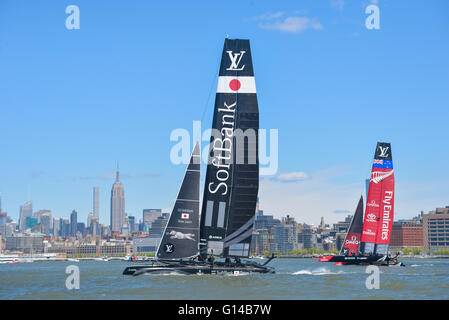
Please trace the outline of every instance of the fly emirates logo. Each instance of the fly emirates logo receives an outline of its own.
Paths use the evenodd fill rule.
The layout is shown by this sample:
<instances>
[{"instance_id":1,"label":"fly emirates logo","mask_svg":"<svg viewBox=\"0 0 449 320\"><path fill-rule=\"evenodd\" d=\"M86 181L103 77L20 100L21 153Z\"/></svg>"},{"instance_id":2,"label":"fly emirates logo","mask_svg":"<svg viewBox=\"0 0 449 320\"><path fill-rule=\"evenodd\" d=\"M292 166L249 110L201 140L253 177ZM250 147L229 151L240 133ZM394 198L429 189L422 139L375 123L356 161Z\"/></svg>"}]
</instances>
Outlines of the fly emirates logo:
<instances>
[{"instance_id":1,"label":"fly emirates logo","mask_svg":"<svg viewBox=\"0 0 449 320\"><path fill-rule=\"evenodd\" d=\"M385 191L385 196L383 201L382 201L384 205L383 208L382 222L381 231L381 236L382 240L387 240L389 236L389 230L391 219L392 203L393 195L393 191Z\"/></svg>"}]
</instances>

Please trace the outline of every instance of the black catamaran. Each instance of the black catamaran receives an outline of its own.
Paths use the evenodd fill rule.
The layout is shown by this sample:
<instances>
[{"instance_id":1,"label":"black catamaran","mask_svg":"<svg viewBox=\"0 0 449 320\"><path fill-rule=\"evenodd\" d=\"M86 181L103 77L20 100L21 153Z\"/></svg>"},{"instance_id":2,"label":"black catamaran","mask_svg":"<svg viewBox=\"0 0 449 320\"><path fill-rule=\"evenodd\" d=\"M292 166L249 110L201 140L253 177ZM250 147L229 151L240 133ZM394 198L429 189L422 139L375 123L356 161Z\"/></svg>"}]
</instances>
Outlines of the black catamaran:
<instances>
[{"instance_id":1,"label":"black catamaran","mask_svg":"<svg viewBox=\"0 0 449 320\"><path fill-rule=\"evenodd\" d=\"M365 214L363 219L363 198L361 197L347 234L340 255L320 257L319 262L334 262L339 265L356 264L397 265L404 265L397 260L397 255L392 258L388 251L391 235L394 210L394 178L393 163L390 143L378 142L376 148L372 169Z\"/></svg>"},{"instance_id":2,"label":"black catamaran","mask_svg":"<svg viewBox=\"0 0 449 320\"><path fill-rule=\"evenodd\" d=\"M273 257L262 265L251 262L242 262L240 258L247 258L249 254L257 200L259 179L258 142L259 116L253 67L249 40L233 39L226 39L221 60L215 104L201 215L200 219L199 208L200 150L196 143L174 207L157 251L157 257L151 265L130 266L124 270L123 274L162 273L207 274L230 273L234 274L247 273L272 273L275 269L265 266Z\"/></svg>"}]
</instances>

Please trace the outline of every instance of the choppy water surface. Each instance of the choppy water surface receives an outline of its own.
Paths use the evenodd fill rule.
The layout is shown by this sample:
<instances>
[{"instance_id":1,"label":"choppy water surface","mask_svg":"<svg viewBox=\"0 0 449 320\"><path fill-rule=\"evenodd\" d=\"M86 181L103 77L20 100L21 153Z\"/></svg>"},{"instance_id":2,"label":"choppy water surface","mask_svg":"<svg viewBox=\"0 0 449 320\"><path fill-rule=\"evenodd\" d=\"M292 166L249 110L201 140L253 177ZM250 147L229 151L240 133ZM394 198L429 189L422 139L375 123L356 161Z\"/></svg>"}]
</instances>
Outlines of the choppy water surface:
<instances>
[{"instance_id":1,"label":"choppy water surface","mask_svg":"<svg viewBox=\"0 0 449 320\"><path fill-rule=\"evenodd\" d=\"M364 266L335 266L331 263L320 263L315 259L275 259L269 264L276 268L276 274L258 274L234 276L200 275L196 276L186 275L146 275L134 277L122 275L122 270L132 263L121 261L39 262L0 265L0 299L278 299L282 300L291 299L449 299L449 259L401 259L407 267L380 267L380 289L368 290L365 285L368 275ZM66 289L66 268L70 265L78 265L80 272L80 290L70 290Z\"/></svg>"}]
</instances>

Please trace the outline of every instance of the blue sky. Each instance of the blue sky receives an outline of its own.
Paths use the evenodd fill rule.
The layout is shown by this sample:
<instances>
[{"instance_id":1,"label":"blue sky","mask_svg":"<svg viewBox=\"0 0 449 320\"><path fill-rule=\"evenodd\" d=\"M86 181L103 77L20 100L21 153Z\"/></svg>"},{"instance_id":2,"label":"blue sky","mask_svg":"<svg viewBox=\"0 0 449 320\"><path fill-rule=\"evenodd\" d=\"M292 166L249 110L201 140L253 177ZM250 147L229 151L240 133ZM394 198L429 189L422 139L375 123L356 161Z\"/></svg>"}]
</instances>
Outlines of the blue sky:
<instances>
[{"instance_id":1,"label":"blue sky","mask_svg":"<svg viewBox=\"0 0 449 320\"><path fill-rule=\"evenodd\" d=\"M396 181L396 218L405 218L449 204L448 170L449 148L449 60L449 3L445 1L376 1L380 11L380 30L367 30L365 9L372 1L195 1L154 2L144 1L74 1L1 1L0 9L0 189L4 211L17 220L20 204L32 198L35 210L50 209L55 217L68 216L74 208L83 222L92 208L92 187L100 186L100 221L109 224L109 198L116 164L119 160L125 189L127 213L141 218L143 208L171 208L186 166L170 163L170 133L177 128L191 129L193 120L203 120L203 130L210 126L212 113L216 76L224 38L249 38L251 42L259 103L261 128L279 130L279 168L276 177L262 177L260 187L261 209L277 216L289 214L309 223L318 223L321 216L332 223L345 217L334 212L353 211L364 188L364 180L369 174L376 141L392 142ZM65 8L73 3L80 8L80 30L67 30ZM297 177L288 183L283 177Z\"/></svg>"}]
</instances>

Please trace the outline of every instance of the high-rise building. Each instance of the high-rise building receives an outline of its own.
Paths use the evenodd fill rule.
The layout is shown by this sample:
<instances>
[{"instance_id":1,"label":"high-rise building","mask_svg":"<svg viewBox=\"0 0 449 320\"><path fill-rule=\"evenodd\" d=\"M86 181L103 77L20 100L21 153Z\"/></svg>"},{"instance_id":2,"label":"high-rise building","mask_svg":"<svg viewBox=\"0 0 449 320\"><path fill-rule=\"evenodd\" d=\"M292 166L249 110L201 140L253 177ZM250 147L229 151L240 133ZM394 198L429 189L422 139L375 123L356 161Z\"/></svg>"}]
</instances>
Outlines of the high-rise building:
<instances>
[{"instance_id":1,"label":"high-rise building","mask_svg":"<svg viewBox=\"0 0 449 320\"><path fill-rule=\"evenodd\" d=\"M90 228L92 221L94 217L93 213L91 211L88 215L87 224L87 228Z\"/></svg>"},{"instance_id":2,"label":"high-rise building","mask_svg":"<svg viewBox=\"0 0 449 320\"><path fill-rule=\"evenodd\" d=\"M89 226L88 224L88 229L90 234L96 236L100 234L99 231L99 223L97 218L93 217L91 220Z\"/></svg>"},{"instance_id":3,"label":"high-rise building","mask_svg":"<svg viewBox=\"0 0 449 320\"><path fill-rule=\"evenodd\" d=\"M3 235L4 238L6 234L6 226L7 214L0 211L0 235Z\"/></svg>"},{"instance_id":4,"label":"high-rise building","mask_svg":"<svg viewBox=\"0 0 449 320\"><path fill-rule=\"evenodd\" d=\"M76 237L77 229L77 211L73 210L70 216L70 236L75 237Z\"/></svg>"},{"instance_id":5,"label":"high-rise building","mask_svg":"<svg viewBox=\"0 0 449 320\"><path fill-rule=\"evenodd\" d=\"M24 204L20 206L19 221L19 229L21 230L25 230L26 228L26 218L28 217L32 217L33 207L31 199L30 201L25 202Z\"/></svg>"},{"instance_id":6,"label":"high-rise building","mask_svg":"<svg viewBox=\"0 0 449 320\"><path fill-rule=\"evenodd\" d=\"M60 230L61 230L60 218L54 218L53 221L53 236L56 237L61 236Z\"/></svg>"},{"instance_id":7,"label":"high-rise building","mask_svg":"<svg viewBox=\"0 0 449 320\"><path fill-rule=\"evenodd\" d=\"M307 249L308 250L313 248L317 248L318 240L316 232L315 234L311 225L303 224L302 232L298 235L298 241L301 245L303 249Z\"/></svg>"},{"instance_id":8,"label":"high-rise building","mask_svg":"<svg viewBox=\"0 0 449 320\"><path fill-rule=\"evenodd\" d=\"M43 234L48 235L51 233L51 215L47 214L40 216L40 221L41 227L42 225L41 231Z\"/></svg>"},{"instance_id":9,"label":"high-rise building","mask_svg":"<svg viewBox=\"0 0 449 320\"><path fill-rule=\"evenodd\" d=\"M82 222L78 222L77 225L77 232L81 232L79 233L83 234L85 230L85 224Z\"/></svg>"},{"instance_id":10,"label":"high-rise building","mask_svg":"<svg viewBox=\"0 0 449 320\"><path fill-rule=\"evenodd\" d=\"M94 187L93 190L93 214L98 220L99 218L99 187Z\"/></svg>"},{"instance_id":11,"label":"high-rise building","mask_svg":"<svg viewBox=\"0 0 449 320\"><path fill-rule=\"evenodd\" d=\"M160 209L143 209L143 224L147 223L150 225L159 217L162 215L162 210Z\"/></svg>"},{"instance_id":12,"label":"high-rise building","mask_svg":"<svg viewBox=\"0 0 449 320\"><path fill-rule=\"evenodd\" d=\"M168 216L161 215L154 221L153 222L149 231L150 236L160 237L162 236L166 225L168 221Z\"/></svg>"},{"instance_id":13,"label":"high-rise building","mask_svg":"<svg viewBox=\"0 0 449 320\"><path fill-rule=\"evenodd\" d=\"M263 215L263 213L255 217L254 229L256 230L259 229L269 229L274 226L281 223L282 222L278 219L274 219L274 216L270 215Z\"/></svg>"},{"instance_id":14,"label":"high-rise building","mask_svg":"<svg viewBox=\"0 0 449 320\"><path fill-rule=\"evenodd\" d=\"M34 213L34 217L37 219L38 223L41 223L41 217L44 215L50 215L51 217L51 211L49 210L40 210Z\"/></svg>"},{"instance_id":15,"label":"high-rise building","mask_svg":"<svg viewBox=\"0 0 449 320\"><path fill-rule=\"evenodd\" d=\"M116 180L112 187L111 194L111 232L116 231L120 232L122 227L125 222L125 202L124 187L119 178L119 169L117 166Z\"/></svg>"},{"instance_id":16,"label":"high-rise building","mask_svg":"<svg viewBox=\"0 0 449 320\"><path fill-rule=\"evenodd\" d=\"M37 219L31 216L27 216L25 220L25 229L32 228L37 225L38 225L38 223Z\"/></svg>"},{"instance_id":17,"label":"high-rise building","mask_svg":"<svg viewBox=\"0 0 449 320\"><path fill-rule=\"evenodd\" d=\"M287 253L293 250L298 248L298 244L297 225L294 219L287 215L288 216L282 219L282 223L275 226L274 229L274 236L276 247L281 253Z\"/></svg>"},{"instance_id":18,"label":"high-rise building","mask_svg":"<svg viewBox=\"0 0 449 320\"><path fill-rule=\"evenodd\" d=\"M128 217L129 223L129 230L132 234L132 232L136 232L137 231L135 227L135 218L134 216L130 216Z\"/></svg>"}]
</instances>

